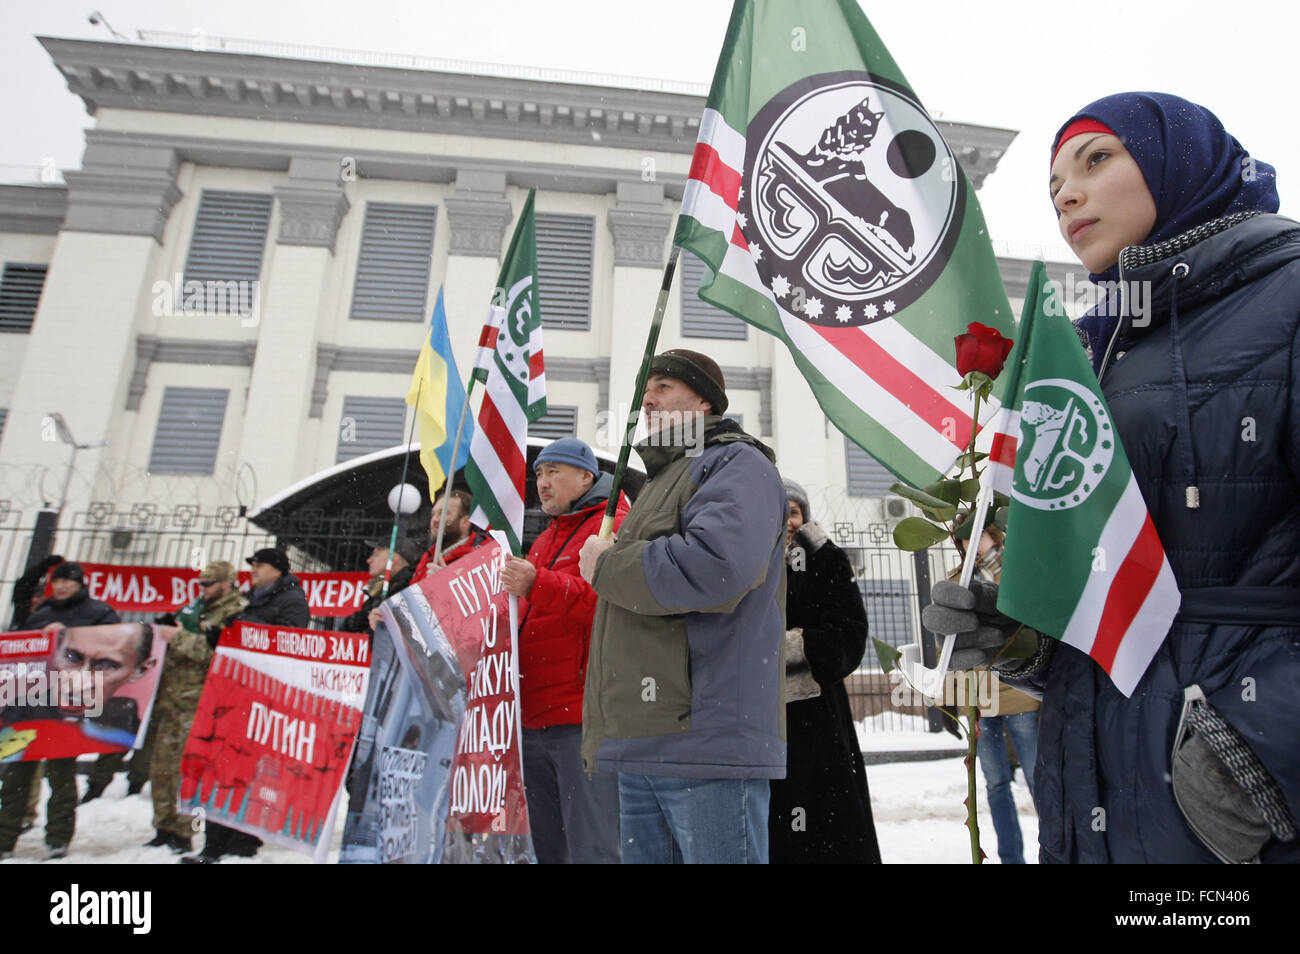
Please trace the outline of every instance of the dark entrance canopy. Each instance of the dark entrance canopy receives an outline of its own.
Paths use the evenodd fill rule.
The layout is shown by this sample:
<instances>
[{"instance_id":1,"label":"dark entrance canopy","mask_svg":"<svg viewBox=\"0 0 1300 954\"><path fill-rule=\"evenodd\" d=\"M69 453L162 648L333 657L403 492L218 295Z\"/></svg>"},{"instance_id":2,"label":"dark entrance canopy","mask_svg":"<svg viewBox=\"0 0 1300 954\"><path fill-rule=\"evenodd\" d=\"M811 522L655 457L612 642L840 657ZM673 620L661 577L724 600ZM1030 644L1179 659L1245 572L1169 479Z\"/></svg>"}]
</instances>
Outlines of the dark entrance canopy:
<instances>
[{"instance_id":1,"label":"dark entrance canopy","mask_svg":"<svg viewBox=\"0 0 1300 954\"><path fill-rule=\"evenodd\" d=\"M293 547L325 568L337 570L361 570L370 551L367 540L388 540L393 518L388 502L390 491L401 482L404 456L410 456L406 482L419 489L421 503L418 512L400 517L399 532L427 547L430 543L428 528L432 506L428 496L428 479L418 459L419 444L414 442L405 448L401 445L354 458L317 473L271 497L247 516L252 523L277 536L280 547ZM527 480L524 544L526 549L543 529L548 519L540 508L534 480ZM629 464L622 489L633 500L646 479L643 471ZM527 463L531 476L537 453L551 441L529 437ZM602 472L613 473L616 457L596 449ZM464 489L463 472L457 473L454 486Z\"/></svg>"}]
</instances>

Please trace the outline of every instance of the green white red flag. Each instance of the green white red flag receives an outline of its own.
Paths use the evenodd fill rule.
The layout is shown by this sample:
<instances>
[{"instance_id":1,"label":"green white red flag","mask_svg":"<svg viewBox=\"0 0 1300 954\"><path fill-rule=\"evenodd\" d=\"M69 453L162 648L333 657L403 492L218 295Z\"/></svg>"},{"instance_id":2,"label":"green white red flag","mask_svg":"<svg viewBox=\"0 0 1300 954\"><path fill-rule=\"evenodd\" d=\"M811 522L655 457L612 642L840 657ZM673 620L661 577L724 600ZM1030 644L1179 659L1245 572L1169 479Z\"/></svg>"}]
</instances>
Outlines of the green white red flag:
<instances>
[{"instance_id":1,"label":"green white red flag","mask_svg":"<svg viewBox=\"0 0 1300 954\"><path fill-rule=\"evenodd\" d=\"M541 317L538 302L534 194L530 189L500 272L476 361L475 375L486 384L465 472L467 484L476 501L471 520L476 525L504 532L515 554L520 555L524 513L528 425L546 413L546 389L543 354Z\"/></svg>"},{"instance_id":2,"label":"green white red flag","mask_svg":"<svg viewBox=\"0 0 1300 954\"><path fill-rule=\"evenodd\" d=\"M1041 262L1034 264L1015 344L1004 369L1004 404L994 424L987 474L995 489L1010 496L998 607L1003 613L1091 655L1124 694L1130 696L1168 632L1180 604L1181 594L1091 367Z\"/></svg>"},{"instance_id":3,"label":"green white red flag","mask_svg":"<svg viewBox=\"0 0 1300 954\"><path fill-rule=\"evenodd\" d=\"M737 0L703 116L675 239L716 273L701 285L701 297L783 340L830 420L903 480L919 487L936 479L967 446L972 426L969 404L953 387L960 383L951 343L973 320L1012 336L1012 315L975 193L947 144L854 0Z\"/></svg>"}]
</instances>

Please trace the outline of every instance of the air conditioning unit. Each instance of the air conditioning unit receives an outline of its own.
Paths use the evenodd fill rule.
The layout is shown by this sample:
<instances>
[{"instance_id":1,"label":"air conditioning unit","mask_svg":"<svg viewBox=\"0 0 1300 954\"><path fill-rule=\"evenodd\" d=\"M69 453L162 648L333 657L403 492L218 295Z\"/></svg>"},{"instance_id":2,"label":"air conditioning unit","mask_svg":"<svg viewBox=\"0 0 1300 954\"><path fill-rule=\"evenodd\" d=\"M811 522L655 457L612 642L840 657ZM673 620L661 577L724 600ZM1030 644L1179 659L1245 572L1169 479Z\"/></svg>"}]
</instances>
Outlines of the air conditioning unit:
<instances>
[{"instance_id":1,"label":"air conditioning unit","mask_svg":"<svg viewBox=\"0 0 1300 954\"><path fill-rule=\"evenodd\" d=\"M895 495L887 495L884 499L882 509L885 522L895 524L910 515L910 504L905 498Z\"/></svg>"}]
</instances>

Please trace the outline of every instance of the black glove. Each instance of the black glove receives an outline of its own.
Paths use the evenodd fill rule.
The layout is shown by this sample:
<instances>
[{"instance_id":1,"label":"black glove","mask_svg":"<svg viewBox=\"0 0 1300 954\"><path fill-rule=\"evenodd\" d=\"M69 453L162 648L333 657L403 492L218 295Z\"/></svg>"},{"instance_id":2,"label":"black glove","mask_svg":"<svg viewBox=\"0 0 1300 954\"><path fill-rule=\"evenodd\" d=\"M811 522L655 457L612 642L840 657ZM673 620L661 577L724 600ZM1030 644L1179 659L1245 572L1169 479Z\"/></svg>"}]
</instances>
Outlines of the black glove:
<instances>
[{"instance_id":1,"label":"black glove","mask_svg":"<svg viewBox=\"0 0 1300 954\"><path fill-rule=\"evenodd\" d=\"M967 589L955 582L943 581L934 585L931 592L931 603L922 610L922 622L926 629L940 636L957 634L949 666L953 670L966 670L990 665L1000 650L1020 627L1018 622L997 611L996 606L998 588L996 584L977 580Z\"/></svg>"},{"instance_id":2,"label":"black glove","mask_svg":"<svg viewBox=\"0 0 1300 954\"><path fill-rule=\"evenodd\" d=\"M154 623L160 625L173 626L177 625L176 618L174 613L167 613L165 614L159 614L154 616Z\"/></svg>"},{"instance_id":3,"label":"black glove","mask_svg":"<svg viewBox=\"0 0 1300 954\"><path fill-rule=\"evenodd\" d=\"M63 562L64 558L59 555L50 555L41 560L37 567L42 575L51 568Z\"/></svg>"}]
</instances>

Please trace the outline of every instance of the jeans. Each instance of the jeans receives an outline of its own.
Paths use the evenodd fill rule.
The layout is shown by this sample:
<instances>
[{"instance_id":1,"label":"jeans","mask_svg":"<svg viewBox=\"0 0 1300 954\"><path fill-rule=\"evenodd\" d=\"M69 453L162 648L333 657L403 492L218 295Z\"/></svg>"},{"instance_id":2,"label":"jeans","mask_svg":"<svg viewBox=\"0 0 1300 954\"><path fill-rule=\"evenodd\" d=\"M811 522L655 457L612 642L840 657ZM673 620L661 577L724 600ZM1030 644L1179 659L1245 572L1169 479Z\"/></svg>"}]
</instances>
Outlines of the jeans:
<instances>
[{"instance_id":1,"label":"jeans","mask_svg":"<svg viewBox=\"0 0 1300 954\"><path fill-rule=\"evenodd\" d=\"M999 858L1003 864L1024 864L1023 841L1011 788L1011 769L1003 728L1011 735L1026 782L1033 798L1033 772L1037 748L1038 721L1036 712L1027 712L1008 716L983 717L979 720L980 732L977 744L978 759L986 782L990 810L997 838Z\"/></svg>"},{"instance_id":2,"label":"jeans","mask_svg":"<svg viewBox=\"0 0 1300 954\"><path fill-rule=\"evenodd\" d=\"M610 773L587 774L583 769L580 752L582 725L558 725L539 729L522 729L522 759L530 830L538 862L542 864L590 864L619 862L619 821L618 778Z\"/></svg>"},{"instance_id":3,"label":"jeans","mask_svg":"<svg viewBox=\"0 0 1300 954\"><path fill-rule=\"evenodd\" d=\"M766 779L700 779L619 773L621 856L624 864L768 864L768 813L771 783Z\"/></svg>"}]
</instances>

